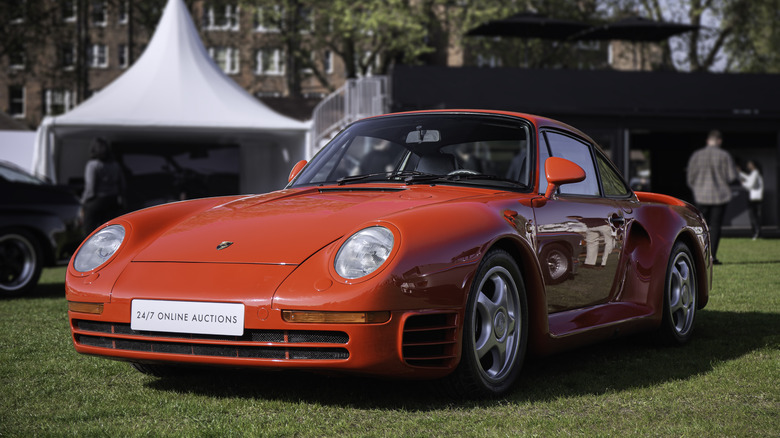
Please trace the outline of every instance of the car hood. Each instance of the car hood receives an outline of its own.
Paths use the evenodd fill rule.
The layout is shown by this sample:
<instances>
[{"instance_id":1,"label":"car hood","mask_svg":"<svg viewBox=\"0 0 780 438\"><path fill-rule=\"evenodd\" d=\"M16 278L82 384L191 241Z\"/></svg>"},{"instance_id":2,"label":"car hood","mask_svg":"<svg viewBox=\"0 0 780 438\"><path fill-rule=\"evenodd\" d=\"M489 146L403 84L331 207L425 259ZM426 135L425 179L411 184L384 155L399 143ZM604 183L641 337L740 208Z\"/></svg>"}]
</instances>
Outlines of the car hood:
<instances>
[{"instance_id":1,"label":"car hood","mask_svg":"<svg viewBox=\"0 0 780 438\"><path fill-rule=\"evenodd\" d=\"M356 231L360 225L400 211L419 208L429 205L475 196L475 190L441 186L414 186L407 188L380 188L347 186L343 188L326 188L287 190L265 195L245 197L210 209L183 220L169 229L134 257L134 261L155 262L259 263L264 264L299 264L318 250L348 233Z\"/></svg>"}]
</instances>

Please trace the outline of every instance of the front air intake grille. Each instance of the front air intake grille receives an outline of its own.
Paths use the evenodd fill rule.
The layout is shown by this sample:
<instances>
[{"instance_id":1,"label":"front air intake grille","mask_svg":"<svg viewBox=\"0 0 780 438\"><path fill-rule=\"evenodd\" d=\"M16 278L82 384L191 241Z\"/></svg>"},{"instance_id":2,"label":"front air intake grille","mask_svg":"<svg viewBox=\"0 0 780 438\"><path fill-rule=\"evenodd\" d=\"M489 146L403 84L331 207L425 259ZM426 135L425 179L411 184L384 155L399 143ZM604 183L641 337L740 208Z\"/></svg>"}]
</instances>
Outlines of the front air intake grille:
<instances>
[{"instance_id":1,"label":"front air intake grille","mask_svg":"<svg viewBox=\"0 0 780 438\"><path fill-rule=\"evenodd\" d=\"M456 356L456 332L457 326L456 322L457 314L453 313L437 313L433 314L414 315L408 318L404 325L402 346L403 356L406 363L413 366L426 367L453 367Z\"/></svg>"},{"instance_id":2,"label":"front air intake grille","mask_svg":"<svg viewBox=\"0 0 780 438\"><path fill-rule=\"evenodd\" d=\"M88 346L119 350L174 354L221 357L297 360L313 359L322 360L344 360L349 358L349 351L343 346L349 342L349 336L343 331L320 331L246 330L243 336L206 335L142 331L131 330L130 324L77 320L73 323L78 331L75 335L76 343ZM319 344L310 346L300 344Z\"/></svg>"}]
</instances>

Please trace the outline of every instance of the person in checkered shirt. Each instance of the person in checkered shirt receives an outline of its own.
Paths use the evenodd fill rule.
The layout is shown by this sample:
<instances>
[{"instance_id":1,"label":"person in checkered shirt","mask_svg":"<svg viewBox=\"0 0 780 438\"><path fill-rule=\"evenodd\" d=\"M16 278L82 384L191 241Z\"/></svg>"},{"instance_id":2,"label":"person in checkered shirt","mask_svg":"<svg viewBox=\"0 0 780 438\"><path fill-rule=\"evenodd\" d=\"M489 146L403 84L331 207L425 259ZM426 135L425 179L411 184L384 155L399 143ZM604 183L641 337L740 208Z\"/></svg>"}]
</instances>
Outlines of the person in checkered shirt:
<instances>
[{"instance_id":1,"label":"person in checkered shirt","mask_svg":"<svg viewBox=\"0 0 780 438\"><path fill-rule=\"evenodd\" d=\"M702 213L710 229L710 234L712 245L712 252L715 264L721 264L717 257L717 253L723 219L726 207L732 197L730 184L739 177L733 160L730 154L721 148L722 138L720 131L714 130L709 133L706 146L695 151L689 159L687 169L687 183L693 192L695 204Z\"/></svg>"}]
</instances>

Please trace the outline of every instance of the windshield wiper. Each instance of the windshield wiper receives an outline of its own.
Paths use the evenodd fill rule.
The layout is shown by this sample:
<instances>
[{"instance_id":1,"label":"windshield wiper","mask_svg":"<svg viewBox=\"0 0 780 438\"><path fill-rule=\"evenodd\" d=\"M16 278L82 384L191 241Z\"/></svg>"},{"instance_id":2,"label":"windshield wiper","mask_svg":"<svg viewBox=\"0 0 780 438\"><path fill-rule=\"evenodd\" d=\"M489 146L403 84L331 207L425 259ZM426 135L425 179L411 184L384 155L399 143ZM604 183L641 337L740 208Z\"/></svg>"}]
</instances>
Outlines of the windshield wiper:
<instances>
[{"instance_id":1,"label":"windshield wiper","mask_svg":"<svg viewBox=\"0 0 780 438\"><path fill-rule=\"evenodd\" d=\"M446 175L434 174L420 172L416 172L409 175L404 178L404 182L408 184L412 184L422 182L427 182L437 180L446 179L447 177Z\"/></svg>"},{"instance_id":2,"label":"windshield wiper","mask_svg":"<svg viewBox=\"0 0 780 438\"><path fill-rule=\"evenodd\" d=\"M444 177L444 179L451 180L481 180L479 179L505 182L525 188L527 187L527 185L518 181L513 179L490 174L472 174L458 174L448 175Z\"/></svg>"},{"instance_id":3,"label":"windshield wiper","mask_svg":"<svg viewBox=\"0 0 780 438\"><path fill-rule=\"evenodd\" d=\"M527 185L512 179L489 174L485 174L459 173L446 175L424 174L409 176L403 180L408 184L409 184L439 180L451 181L470 180L487 180L505 182L523 188L527 188Z\"/></svg>"},{"instance_id":4,"label":"windshield wiper","mask_svg":"<svg viewBox=\"0 0 780 438\"><path fill-rule=\"evenodd\" d=\"M376 172L378 173L363 174L359 175L347 176L337 179L336 181L338 185L343 185L348 183L360 181L377 177L387 177L391 172Z\"/></svg>"},{"instance_id":5,"label":"windshield wiper","mask_svg":"<svg viewBox=\"0 0 780 438\"><path fill-rule=\"evenodd\" d=\"M348 176L340 178L336 181L338 185L342 185L354 182L364 181L365 180L375 178L379 180L390 180L404 178L404 180L417 176L432 176L438 178L439 176L411 170L403 170L401 171L389 171L358 175ZM384 177L382 178L378 178L376 177Z\"/></svg>"}]
</instances>

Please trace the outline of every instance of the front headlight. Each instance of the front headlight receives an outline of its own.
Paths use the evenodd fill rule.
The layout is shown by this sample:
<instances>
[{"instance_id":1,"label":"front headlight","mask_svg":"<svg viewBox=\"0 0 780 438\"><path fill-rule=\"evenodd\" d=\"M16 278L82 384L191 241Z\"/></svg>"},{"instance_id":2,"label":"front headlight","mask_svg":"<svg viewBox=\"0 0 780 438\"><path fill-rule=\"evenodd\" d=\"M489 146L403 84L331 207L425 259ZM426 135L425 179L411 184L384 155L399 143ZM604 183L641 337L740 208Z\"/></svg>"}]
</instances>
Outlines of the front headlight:
<instances>
[{"instance_id":1,"label":"front headlight","mask_svg":"<svg viewBox=\"0 0 780 438\"><path fill-rule=\"evenodd\" d=\"M373 226L359 231L350 237L342 246L336 255L334 264L335 270L343 279L356 279L370 274L380 267L388 258L393 248L394 242L393 232L387 228L380 226Z\"/></svg>"},{"instance_id":2,"label":"front headlight","mask_svg":"<svg viewBox=\"0 0 780 438\"><path fill-rule=\"evenodd\" d=\"M81 247L76 254L74 260L74 268L80 272L88 272L100 266L108 260L119 248L122 243L125 236L125 228L120 225L110 225L101 230L88 239Z\"/></svg>"}]
</instances>

